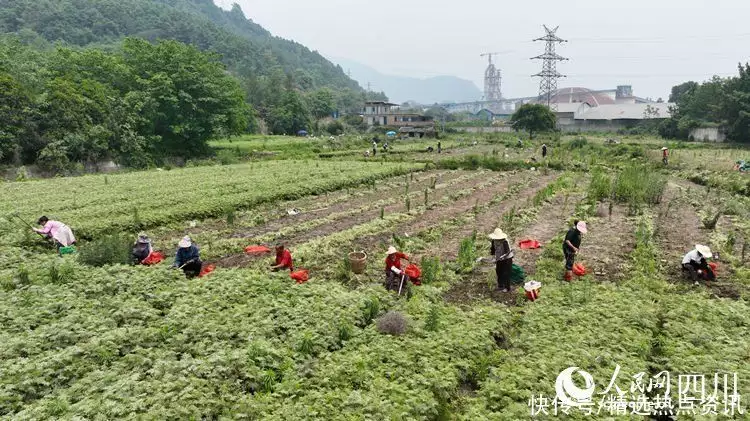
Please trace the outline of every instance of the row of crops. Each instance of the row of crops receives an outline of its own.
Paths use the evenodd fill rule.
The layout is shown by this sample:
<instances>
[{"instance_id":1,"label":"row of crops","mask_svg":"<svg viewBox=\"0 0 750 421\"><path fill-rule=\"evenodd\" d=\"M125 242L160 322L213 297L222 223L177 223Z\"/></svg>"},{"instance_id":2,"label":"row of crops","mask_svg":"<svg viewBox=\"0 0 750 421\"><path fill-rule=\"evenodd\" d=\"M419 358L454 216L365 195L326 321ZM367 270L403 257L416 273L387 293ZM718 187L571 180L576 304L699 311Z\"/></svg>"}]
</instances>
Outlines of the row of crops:
<instances>
[{"instance_id":1,"label":"row of crops","mask_svg":"<svg viewBox=\"0 0 750 421\"><path fill-rule=\"evenodd\" d=\"M445 172L393 177L422 167L402 164L301 161L272 161L260 163L0 185L14 200L0 205L4 214L17 209L29 219L44 211L91 233L113 228L162 227L165 244L180 230L165 222L197 220L201 244L216 243L215 255L242 246L244 239L232 236L254 228L262 239L281 233L299 241L295 250L321 271L307 284L293 285L286 274L268 274L263 260L239 269L221 268L205 279L190 281L165 267L85 266L69 256L61 260L25 237L13 222L0 217L3 256L0 269L0 415L21 419L81 418L92 419L357 419L436 420L529 419L529 399L538 394L554 397L555 378L562 369L575 365L594 375L598 393L606 386L618 364L622 370L615 384L630 393L631 377L641 372L650 377L665 369L677 374L737 372L741 380L740 393L748 396L749 315L746 301L713 297L703 289L685 290L672 286L653 235L656 213L675 205L659 203L666 179L644 166L616 173L597 170L591 174ZM338 277L341 253L363 242L394 241L409 254L437 255L445 244L463 244L472 226L512 225L513 236L519 238L547 223L560 228L575 215L589 220L592 227L620 229L621 244L597 241L595 229L584 241L585 252L604 254L634 242L623 255L630 270L615 282L589 275L570 285L560 284L562 231L555 233L536 261L534 278L544 282L541 301L513 306L485 300L452 305L444 297L455 285L485 275L471 268L486 242L473 240L467 267L458 271L455 261L432 261L430 281L412 290L410 299L398 299L380 286L379 256L365 275ZM279 228L277 207L332 210L297 225ZM383 324L387 312L398 311L406 320L405 332ZM598 213L597 199L615 201L615 216ZM274 202L338 189L334 194L288 202ZM228 209L240 209L235 226L224 219ZM567 418L611 419L606 413L591 415L573 414ZM82 197L59 205L45 196ZM125 210L107 219L107 210L119 203ZM149 192L131 185L140 179L154 188ZM707 419L699 414L683 414L684 419ZM183 193L181 185L195 187Z\"/></svg>"},{"instance_id":2,"label":"row of crops","mask_svg":"<svg viewBox=\"0 0 750 421\"><path fill-rule=\"evenodd\" d=\"M335 161L272 161L251 164L205 167L111 175L98 175L27 182L0 184L0 190L3 200L0 204L0 216L15 212L30 220L44 214L62 220L80 232L89 234L112 228L130 230L161 225L172 221L215 216L233 209L243 209L266 202L306 196L358 185L388 176L402 174L422 167L415 164L370 163Z\"/></svg>"}]
</instances>

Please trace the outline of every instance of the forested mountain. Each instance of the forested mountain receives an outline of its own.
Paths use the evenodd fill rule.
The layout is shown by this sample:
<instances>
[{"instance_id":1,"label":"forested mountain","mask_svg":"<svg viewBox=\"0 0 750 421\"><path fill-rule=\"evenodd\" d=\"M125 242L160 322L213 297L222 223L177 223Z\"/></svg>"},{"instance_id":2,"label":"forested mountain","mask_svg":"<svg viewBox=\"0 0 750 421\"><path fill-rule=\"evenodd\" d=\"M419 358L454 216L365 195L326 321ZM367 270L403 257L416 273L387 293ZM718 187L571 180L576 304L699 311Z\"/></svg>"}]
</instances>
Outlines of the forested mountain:
<instances>
[{"instance_id":1,"label":"forested mountain","mask_svg":"<svg viewBox=\"0 0 750 421\"><path fill-rule=\"evenodd\" d=\"M37 164L51 173L64 174L78 171L82 163L112 159L127 166L143 167L160 163L175 156L188 158L209 154L208 139L262 130L277 134L294 133L302 129L320 130L316 122L338 111L353 113L352 125L358 125L356 118L366 98L386 99L382 93L365 92L338 67L298 43L276 37L246 18L237 6L226 12L207 0L0 0L0 165Z\"/></svg>"},{"instance_id":2,"label":"forested mountain","mask_svg":"<svg viewBox=\"0 0 750 421\"><path fill-rule=\"evenodd\" d=\"M21 34L26 38L37 34L49 41L60 41L79 46L113 43L127 35L151 40L164 39L175 40L221 54L222 61L231 69L244 77L270 75L276 66L281 66L286 74L292 74L297 84L305 90L323 87L360 90L358 84L347 77L341 68L331 63L319 54L295 42L275 37L263 28L245 17L239 6L235 5L231 11L224 11L209 0L1 0L0 5L0 32Z\"/></svg>"}]
</instances>

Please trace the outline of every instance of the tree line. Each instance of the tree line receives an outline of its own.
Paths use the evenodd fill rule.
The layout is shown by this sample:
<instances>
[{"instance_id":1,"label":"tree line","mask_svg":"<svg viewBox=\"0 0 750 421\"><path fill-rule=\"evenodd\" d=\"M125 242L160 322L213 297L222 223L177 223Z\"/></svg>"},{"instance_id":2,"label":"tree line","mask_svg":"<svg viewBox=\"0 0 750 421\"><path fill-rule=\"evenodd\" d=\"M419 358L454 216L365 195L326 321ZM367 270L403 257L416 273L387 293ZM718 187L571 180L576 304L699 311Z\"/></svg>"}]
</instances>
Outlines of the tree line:
<instances>
[{"instance_id":1,"label":"tree line","mask_svg":"<svg viewBox=\"0 0 750 421\"><path fill-rule=\"evenodd\" d=\"M209 152L207 140L256 131L265 123L269 132L291 134L311 127L317 119L327 116L343 107L358 111L366 96L364 92L335 91L326 87L304 92L293 77L280 67L272 70L270 75L242 80L228 71L218 55L175 41L150 42L137 38L127 38L111 49L59 47L52 49L30 47L11 35L0 38L0 163L14 165L35 163L48 172L63 173L83 163L112 159L121 165L139 168L157 164L169 157L201 157Z\"/></svg>"},{"instance_id":2,"label":"tree line","mask_svg":"<svg viewBox=\"0 0 750 421\"><path fill-rule=\"evenodd\" d=\"M706 82L700 83L690 81L673 87L668 101L675 103L670 119L664 121L659 128L659 132L664 138L689 140L690 130L701 127L719 127L725 130L728 140L736 142L750 142L750 64L739 64L737 76L723 78L716 76Z\"/></svg>"}]
</instances>

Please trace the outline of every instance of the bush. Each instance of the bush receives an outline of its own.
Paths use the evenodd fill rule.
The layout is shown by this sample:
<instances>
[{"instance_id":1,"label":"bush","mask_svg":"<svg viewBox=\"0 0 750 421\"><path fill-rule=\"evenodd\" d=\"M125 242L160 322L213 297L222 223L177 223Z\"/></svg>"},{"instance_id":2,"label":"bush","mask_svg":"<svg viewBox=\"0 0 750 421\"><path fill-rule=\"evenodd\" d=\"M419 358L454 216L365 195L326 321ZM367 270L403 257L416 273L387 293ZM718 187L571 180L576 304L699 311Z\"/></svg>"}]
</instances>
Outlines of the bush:
<instances>
[{"instance_id":1,"label":"bush","mask_svg":"<svg viewBox=\"0 0 750 421\"><path fill-rule=\"evenodd\" d=\"M380 333L396 336L400 336L406 332L408 325L407 319L400 312L394 311L390 311L377 320L377 328Z\"/></svg>"},{"instance_id":2,"label":"bush","mask_svg":"<svg viewBox=\"0 0 750 421\"><path fill-rule=\"evenodd\" d=\"M598 169L593 172L591 181L589 187L588 196L591 201L600 201L609 198L612 192L612 180L602 169Z\"/></svg>"},{"instance_id":3,"label":"bush","mask_svg":"<svg viewBox=\"0 0 750 421\"><path fill-rule=\"evenodd\" d=\"M645 166L632 166L623 170L616 179L613 186L613 194L616 200L622 203L627 203L631 206L637 207L643 204L649 204L651 205L660 203L666 184L666 178L659 174L649 167Z\"/></svg>"},{"instance_id":4,"label":"bush","mask_svg":"<svg viewBox=\"0 0 750 421\"><path fill-rule=\"evenodd\" d=\"M440 275L441 269L440 259L437 257L431 258L423 257L420 262L422 274L421 277L421 281L425 284L429 284L437 281Z\"/></svg>"},{"instance_id":5,"label":"bush","mask_svg":"<svg viewBox=\"0 0 750 421\"><path fill-rule=\"evenodd\" d=\"M471 237L465 238L461 241L458 256L458 260L459 270L464 273L469 272L474 268L476 257L476 230Z\"/></svg>"},{"instance_id":6,"label":"bush","mask_svg":"<svg viewBox=\"0 0 750 421\"><path fill-rule=\"evenodd\" d=\"M86 265L98 267L116 264L129 264L131 257L131 242L130 238L120 233L116 233L103 236L90 242L79 248L78 255L79 261Z\"/></svg>"},{"instance_id":7,"label":"bush","mask_svg":"<svg viewBox=\"0 0 750 421\"><path fill-rule=\"evenodd\" d=\"M344 130L344 126L343 125L340 121L336 120L332 122L326 127L326 130L329 134L334 135L338 135L343 134Z\"/></svg>"},{"instance_id":8,"label":"bush","mask_svg":"<svg viewBox=\"0 0 750 421\"><path fill-rule=\"evenodd\" d=\"M570 149L581 149L587 146L588 142L587 138L583 137L579 137L572 141L571 141L569 145Z\"/></svg>"}]
</instances>

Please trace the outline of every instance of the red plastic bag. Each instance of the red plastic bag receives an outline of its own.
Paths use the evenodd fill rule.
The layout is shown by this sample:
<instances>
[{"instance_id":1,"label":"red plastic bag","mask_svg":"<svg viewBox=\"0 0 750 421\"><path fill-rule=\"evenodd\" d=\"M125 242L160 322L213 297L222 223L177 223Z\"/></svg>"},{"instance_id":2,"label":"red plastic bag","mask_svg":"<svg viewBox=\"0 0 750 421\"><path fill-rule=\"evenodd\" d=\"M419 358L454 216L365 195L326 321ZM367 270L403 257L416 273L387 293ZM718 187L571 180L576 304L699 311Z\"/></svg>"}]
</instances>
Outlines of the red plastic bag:
<instances>
[{"instance_id":1,"label":"red plastic bag","mask_svg":"<svg viewBox=\"0 0 750 421\"><path fill-rule=\"evenodd\" d=\"M271 251L268 247L260 245L255 245L251 246L247 246L244 250L246 254L258 255L268 253L272 252Z\"/></svg>"},{"instance_id":2,"label":"red plastic bag","mask_svg":"<svg viewBox=\"0 0 750 421\"><path fill-rule=\"evenodd\" d=\"M158 263L162 262L165 258L164 254L162 252L158 251L152 251L147 258L142 261L141 264L149 266L158 264Z\"/></svg>"},{"instance_id":3,"label":"red plastic bag","mask_svg":"<svg viewBox=\"0 0 750 421\"><path fill-rule=\"evenodd\" d=\"M299 269L299 270L291 272L290 275L291 278L296 281L297 284L301 284L307 282L309 279L309 271L305 269Z\"/></svg>"},{"instance_id":4,"label":"red plastic bag","mask_svg":"<svg viewBox=\"0 0 750 421\"><path fill-rule=\"evenodd\" d=\"M715 276L717 274L718 264L714 262L709 262L708 264L709 266L712 270Z\"/></svg>"},{"instance_id":5,"label":"red plastic bag","mask_svg":"<svg viewBox=\"0 0 750 421\"><path fill-rule=\"evenodd\" d=\"M531 239L527 239L519 242L519 247L522 249L537 249L541 247L541 244L536 240Z\"/></svg>"},{"instance_id":6,"label":"red plastic bag","mask_svg":"<svg viewBox=\"0 0 750 421\"><path fill-rule=\"evenodd\" d=\"M421 276L421 270L417 265L413 264L409 264L404 270L405 274L410 278L414 280L418 280Z\"/></svg>"},{"instance_id":7,"label":"red plastic bag","mask_svg":"<svg viewBox=\"0 0 750 421\"><path fill-rule=\"evenodd\" d=\"M212 264L206 264L208 265L203 265L203 266L200 272L199 277L204 277L204 276L209 274L215 270L216 266Z\"/></svg>"},{"instance_id":8,"label":"red plastic bag","mask_svg":"<svg viewBox=\"0 0 750 421\"><path fill-rule=\"evenodd\" d=\"M586 269L582 264L578 263L577 263L573 265L573 273L577 276L584 276L586 273Z\"/></svg>"}]
</instances>

